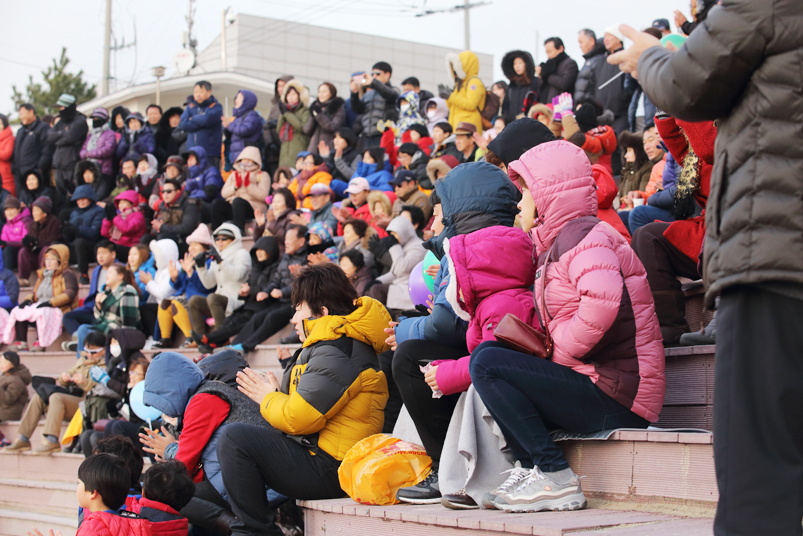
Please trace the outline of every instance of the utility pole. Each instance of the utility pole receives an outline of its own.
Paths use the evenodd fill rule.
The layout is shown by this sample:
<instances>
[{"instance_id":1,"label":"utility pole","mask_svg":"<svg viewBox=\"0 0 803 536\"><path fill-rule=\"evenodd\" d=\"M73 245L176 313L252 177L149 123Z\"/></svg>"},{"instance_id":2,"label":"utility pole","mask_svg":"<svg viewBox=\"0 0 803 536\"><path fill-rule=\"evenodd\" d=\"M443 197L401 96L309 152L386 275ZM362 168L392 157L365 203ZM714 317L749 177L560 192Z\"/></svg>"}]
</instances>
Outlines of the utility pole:
<instances>
[{"instance_id":1,"label":"utility pole","mask_svg":"<svg viewBox=\"0 0 803 536\"><path fill-rule=\"evenodd\" d=\"M454 6L449 8L434 10L426 10L414 16L419 17L442 13L452 13L462 10L464 13L464 44L465 50L470 50L470 10L474 8L489 5L493 2L482 2L471 3L470 0L464 0L464 4Z\"/></svg>"},{"instance_id":2,"label":"utility pole","mask_svg":"<svg viewBox=\"0 0 803 536\"><path fill-rule=\"evenodd\" d=\"M101 96L105 96L109 94L110 68L111 40L112 0L106 0L106 7L104 35L103 75L101 92Z\"/></svg>"},{"instance_id":3,"label":"utility pole","mask_svg":"<svg viewBox=\"0 0 803 536\"><path fill-rule=\"evenodd\" d=\"M194 15L195 14L194 3L195 0L189 0L189 8L188 15L186 18L188 25L188 29L186 46L192 51L194 55L197 55L197 49L196 51L197 41L193 38Z\"/></svg>"},{"instance_id":4,"label":"utility pole","mask_svg":"<svg viewBox=\"0 0 803 536\"><path fill-rule=\"evenodd\" d=\"M221 44L221 70L225 72L227 69L227 38L226 34L227 18L227 14L230 8L228 8L222 11L222 21Z\"/></svg>"}]
</instances>

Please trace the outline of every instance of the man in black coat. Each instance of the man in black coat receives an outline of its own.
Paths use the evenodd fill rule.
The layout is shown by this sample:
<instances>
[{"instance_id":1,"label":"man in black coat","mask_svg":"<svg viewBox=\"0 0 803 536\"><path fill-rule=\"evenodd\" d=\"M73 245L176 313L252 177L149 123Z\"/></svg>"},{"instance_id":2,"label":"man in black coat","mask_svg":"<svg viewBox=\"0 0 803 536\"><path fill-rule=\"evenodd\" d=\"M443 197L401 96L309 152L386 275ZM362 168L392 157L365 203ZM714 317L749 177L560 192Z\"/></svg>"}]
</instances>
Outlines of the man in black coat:
<instances>
[{"instance_id":1,"label":"man in black coat","mask_svg":"<svg viewBox=\"0 0 803 536\"><path fill-rule=\"evenodd\" d=\"M16 134L12 164L12 172L14 176L17 192L22 191L22 186L25 182L27 172L31 170L39 170L44 177L48 172L51 166L52 154L49 150L47 140L50 127L44 122L40 120L36 114L35 109L29 102L20 106L18 110L19 116L22 126Z\"/></svg>"},{"instance_id":2,"label":"man in black coat","mask_svg":"<svg viewBox=\"0 0 803 536\"><path fill-rule=\"evenodd\" d=\"M574 95L574 102L581 103L590 99L595 98L597 89L596 82L596 69L598 64L605 61L606 50L602 39L597 39L596 34L591 29L582 29L578 35L578 43L582 52L585 63L579 72L575 82Z\"/></svg>"},{"instance_id":3,"label":"man in black coat","mask_svg":"<svg viewBox=\"0 0 803 536\"><path fill-rule=\"evenodd\" d=\"M703 254L707 305L721 294L718 316L714 401L714 452L719 498L714 530L716 535L800 535L803 512L801 485L803 478L803 358L803 333L797 324L803 315L803 150L799 136L803 104L800 88L800 59L803 54L803 4L798 0L730 0L710 9L704 24L699 25L676 53L661 47L657 39L622 25L622 29L635 44L609 60L636 77L651 100L666 113L686 121L718 120L711 184L706 209L706 237Z\"/></svg>"},{"instance_id":4,"label":"man in black coat","mask_svg":"<svg viewBox=\"0 0 803 536\"><path fill-rule=\"evenodd\" d=\"M548 60L538 66L537 73L542 82L539 94L539 101L543 103L551 103L552 99L565 92L572 93L578 74L578 64L566 54L563 41L558 37L549 37L544 44Z\"/></svg>"},{"instance_id":5,"label":"man in black coat","mask_svg":"<svg viewBox=\"0 0 803 536\"><path fill-rule=\"evenodd\" d=\"M65 201L72 193L76 186L73 180L75 165L81 159L79 154L88 134L88 126L86 116L76 110L76 97L65 93L60 96L57 102L59 109L58 120L48 134L48 143L54 146L54 150L52 164L55 171L55 179L60 201Z\"/></svg>"}]
</instances>

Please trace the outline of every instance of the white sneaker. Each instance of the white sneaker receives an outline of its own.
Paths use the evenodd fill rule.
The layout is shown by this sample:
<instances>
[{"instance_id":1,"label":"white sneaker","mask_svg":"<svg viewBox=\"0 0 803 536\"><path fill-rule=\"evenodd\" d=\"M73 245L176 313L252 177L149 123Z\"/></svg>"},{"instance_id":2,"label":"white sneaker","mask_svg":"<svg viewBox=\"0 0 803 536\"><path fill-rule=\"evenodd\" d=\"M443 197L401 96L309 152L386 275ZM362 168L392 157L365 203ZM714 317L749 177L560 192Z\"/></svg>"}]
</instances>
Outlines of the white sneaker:
<instances>
[{"instance_id":1,"label":"white sneaker","mask_svg":"<svg viewBox=\"0 0 803 536\"><path fill-rule=\"evenodd\" d=\"M494 506L499 509L508 512L537 512L546 510L557 511L565 511L578 510L586 507L587 502L582 491L579 477L573 473L570 469L566 470L569 477L567 482L561 483L552 478L556 473L544 474L538 467L534 467L526 478L522 479L515 488L497 495Z\"/></svg>"},{"instance_id":2,"label":"white sneaker","mask_svg":"<svg viewBox=\"0 0 803 536\"><path fill-rule=\"evenodd\" d=\"M520 461L516 461L514 468L503 472L502 474L510 474L506 481L493 491L485 494L481 502L482 507L486 509L493 509L498 507L494 503L499 495L513 490L519 483L530 475L530 470L522 468Z\"/></svg>"}]
</instances>

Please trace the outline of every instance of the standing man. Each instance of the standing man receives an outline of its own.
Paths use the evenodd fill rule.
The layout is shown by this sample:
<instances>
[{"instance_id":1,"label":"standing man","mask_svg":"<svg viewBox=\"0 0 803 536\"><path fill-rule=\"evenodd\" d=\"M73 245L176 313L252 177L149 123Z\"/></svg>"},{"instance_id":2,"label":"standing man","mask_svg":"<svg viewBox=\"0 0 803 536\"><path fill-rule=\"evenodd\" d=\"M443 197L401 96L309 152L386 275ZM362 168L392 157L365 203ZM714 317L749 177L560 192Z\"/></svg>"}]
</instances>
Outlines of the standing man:
<instances>
[{"instance_id":1,"label":"standing man","mask_svg":"<svg viewBox=\"0 0 803 536\"><path fill-rule=\"evenodd\" d=\"M160 123L163 114L161 106L154 104L150 104L146 109L146 122L145 127L151 130L154 137L155 143L154 155L157 159L160 168L164 165L169 155L167 153L167 143L170 137L168 132L166 136L162 131L164 130Z\"/></svg>"},{"instance_id":2,"label":"standing man","mask_svg":"<svg viewBox=\"0 0 803 536\"><path fill-rule=\"evenodd\" d=\"M223 130L222 121L223 110L221 105L212 94L212 84L203 80L196 83L193 90L193 102L189 103L182 114L178 129L188 132L186 147L201 146L206 150L208 162L218 169L220 168L221 150Z\"/></svg>"},{"instance_id":3,"label":"standing man","mask_svg":"<svg viewBox=\"0 0 803 536\"><path fill-rule=\"evenodd\" d=\"M52 154L48 150L47 138L50 130L49 126L38 118L33 105L29 103L21 104L18 110L19 118L22 126L16 134L12 164L12 170L15 180L15 185L17 192L23 191L23 187L28 171L37 169L43 176L48 176L51 165Z\"/></svg>"},{"instance_id":4,"label":"standing man","mask_svg":"<svg viewBox=\"0 0 803 536\"><path fill-rule=\"evenodd\" d=\"M617 140L621 132L628 129L628 111L634 88L625 85L626 77L616 66L610 64L606 61L599 61L595 71L595 87L596 93L595 98L602 104L603 108L611 111L614 115L614 120L612 124ZM617 26L613 25L605 29L603 41L608 56L622 50L624 37ZM611 156L612 175L617 176L621 175L621 160L620 151L618 147Z\"/></svg>"},{"instance_id":5,"label":"standing man","mask_svg":"<svg viewBox=\"0 0 803 536\"><path fill-rule=\"evenodd\" d=\"M396 107L396 101L400 92L390 84L392 73L392 67L387 62L381 61L373 65L370 77L365 77L367 84L360 85L353 78L350 83L351 95L350 101L353 112L361 115L362 132L360 134L360 150L379 146L382 134L377 128L377 124L382 121L399 119Z\"/></svg>"},{"instance_id":6,"label":"standing man","mask_svg":"<svg viewBox=\"0 0 803 536\"><path fill-rule=\"evenodd\" d=\"M413 91L419 96L419 111L422 116L426 116L427 112L427 102L435 96L432 93L426 90L421 90L419 79L416 77L411 76L402 81L402 94L408 91Z\"/></svg>"},{"instance_id":7,"label":"standing man","mask_svg":"<svg viewBox=\"0 0 803 536\"><path fill-rule=\"evenodd\" d=\"M803 150L799 140L800 118L803 114L799 65L803 50L803 33L795 30L803 20L803 4L797 0L730 0L712 9L677 53L660 47L657 39L623 25L622 29L635 44L609 61L637 77L652 101L670 115L688 121L719 120L706 216L703 275L708 307L720 295L716 356L714 406L715 466L720 497L714 527L715 535L800 535L803 515L803 416L798 409L803 406L803 335L798 324L803 315Z\"/></svg>"},{"instance_id":8,"label":"standing man","mask_svg":"<svg viewBox=\"0 0 803 536\"><path fill-rule=\"evenodd\" d=\"M544 43L547 60L536 68L536 73L542 80L541 89L539 93L541 103L551 103L552 99L565 92L573 93L578 73L577 63L566 54L563 41L558 37L549 37Z\"/></svg>"},{"instance_id":9,"label":"standing man","mask_svg":"<svg viewBox=\"0 0 803 536\"><path fill-rule=\"evenodd\" d=\"M76 164L80 159L80 151L86 139L88 132L88 125L86 116L76 110L76 97L65 93L60 96L57 102L59 113L55 124L48 134L48 143L54 147L52 164L55 171L55 179L60 203L68 200L76 186L73 180Z\"/></svg>"},{"instance_id":10,"label":"standing man","mask_svg":"<svg viewBox=\"0 0 803 536\"><path fill-rule=\"evenodd\" d=\"M585 62L583 66L580 70L575 83L574 94L574 103L581 103L595 97L596 93L596 77L595 73L598 64L604 61L606 52L603 40L598 40L594 31L589 29L582 29L578 35L578 43L584 58Z\"/></svg>"}]
</instances>

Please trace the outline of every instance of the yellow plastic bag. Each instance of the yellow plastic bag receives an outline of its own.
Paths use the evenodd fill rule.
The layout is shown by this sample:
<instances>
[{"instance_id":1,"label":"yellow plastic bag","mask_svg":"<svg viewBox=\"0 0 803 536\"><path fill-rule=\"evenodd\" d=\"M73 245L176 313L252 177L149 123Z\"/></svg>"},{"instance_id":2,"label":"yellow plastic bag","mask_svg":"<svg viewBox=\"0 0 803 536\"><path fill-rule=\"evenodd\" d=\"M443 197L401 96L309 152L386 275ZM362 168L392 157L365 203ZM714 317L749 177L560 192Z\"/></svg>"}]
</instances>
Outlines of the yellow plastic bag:
<instances>
[{"instance_id":1,"label":"yellow plastic bag","mask_svg":"<svg viewBox=\"0 0 803 536\"><path fill-rule=\"evenodd\" d=\"M418 484L429 474L432 462L422 446L403 441L385 434L377 434L361 440L349 450L342 462L338 472L341 488L355 501L362 504L382 505L397 504L396 493L401 488Z\"/></svg>"},{"instance_id":2,"label":"yellow plastic bag","mask_svg":"<svg viewBox=\"0 0 803 536\"><path fill-rule=\"evenodd\" d=\"M78 409L69 424L62 438L61 443L65 445L69 445L75 437L80 436L83 430L83 415L80 409Z\"/></svg>"}]
</instances>

